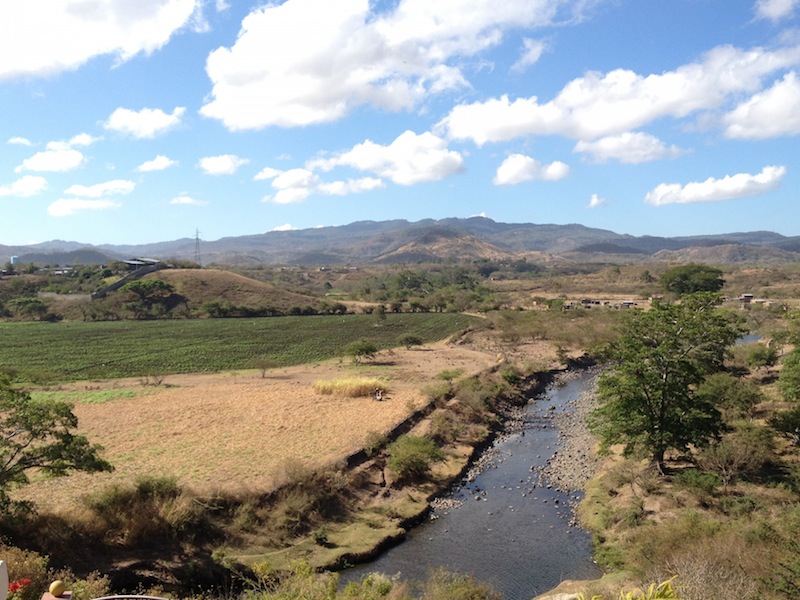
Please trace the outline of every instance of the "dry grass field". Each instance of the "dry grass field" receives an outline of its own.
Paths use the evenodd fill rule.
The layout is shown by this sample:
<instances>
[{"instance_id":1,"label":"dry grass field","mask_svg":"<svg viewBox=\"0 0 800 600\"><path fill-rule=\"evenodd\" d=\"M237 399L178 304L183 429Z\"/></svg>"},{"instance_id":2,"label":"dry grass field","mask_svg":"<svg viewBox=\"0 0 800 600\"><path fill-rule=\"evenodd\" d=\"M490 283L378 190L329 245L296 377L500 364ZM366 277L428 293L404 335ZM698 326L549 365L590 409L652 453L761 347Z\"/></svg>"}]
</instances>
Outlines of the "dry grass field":
<instances>
[{"instance_id":1,"label":"dry grass field","mask_svg":"<svg viewBox=\"0 0 800 600\"><path fill-rule=\"evenodd\" d=\"M295 460L313 467L337 461L362 448L370 433L387 431L426 401L422 388L436 380L437 372L460 369L466 374L480 371L496 363L497 351L489 345L470 347L443 342L422 348L379 353L374 362L359 366L337 361L266 371L266 378L257 370L217 374L169 375L157 386L144 386L141 380L92 381L60 386L64 394L85 391L87 396L105 388L135 395L97 403L76 402L75 410L82 432L105 448L104 456L117 468L112 474L75 474L65 478L37 481L21 490L20 494L35 501L41 510L66 508L81 496L114 483L132 483L141 475L175 476L181 485L192 488L202 496L216 492L261 492L281 482L282 467ZM314 390L314 382L355 376L380 378L386 382L385 401L378 402L371 398L324 395ZM546 363L554 357L553 349L546 342L526 345L530 356Z\"/></svg>"}]
</instances>

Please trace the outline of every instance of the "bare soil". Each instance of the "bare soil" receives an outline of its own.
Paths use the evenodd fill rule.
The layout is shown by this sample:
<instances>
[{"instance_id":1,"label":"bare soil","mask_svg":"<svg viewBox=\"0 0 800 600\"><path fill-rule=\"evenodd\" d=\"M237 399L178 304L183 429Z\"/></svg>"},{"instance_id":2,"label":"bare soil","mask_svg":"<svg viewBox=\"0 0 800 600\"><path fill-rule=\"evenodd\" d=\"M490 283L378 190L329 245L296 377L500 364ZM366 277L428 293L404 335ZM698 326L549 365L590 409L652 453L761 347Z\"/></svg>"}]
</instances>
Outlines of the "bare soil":
<instances>
[{"instance_id":1,"label":"bare soil","mask_svg":"<svg viewBox=\"0 0 800 600\"><path fill-rule=\"evenodd\" d=\"M157 386L145 386L145 396L122 398L99 404L77 404L74 411L79 419L79 430L105 449L103 456L116 467L110 474L75 474L65 478L36 481L20 490L19 497L33 500L42 511L67 508L85 494L115 483L130 484L143 475L175 476L180 484L200 494L220 492L266 492L281 483L282 467L296 459L311 467L333 463L362 448L370 433L388 431L425 402L424 387L437 381L436 375L445 370L461 369L469 375L494 365L502 357L489 341L473 341L470 345L441 343L411 350L399 349L379 354L373 362L358 366L338 361L269 370L264 378L258 370L211 374L169 375ZM385 379L384 401L379 402L369 397L351 398L321 395L312 388L315 381L366 376ZM545 365L555 360L555 350L546 341L521 345L513 353ZM142 380L85 381L62 388L79 390L107 388L143 390Z\"/></svg>"}]
</instances>

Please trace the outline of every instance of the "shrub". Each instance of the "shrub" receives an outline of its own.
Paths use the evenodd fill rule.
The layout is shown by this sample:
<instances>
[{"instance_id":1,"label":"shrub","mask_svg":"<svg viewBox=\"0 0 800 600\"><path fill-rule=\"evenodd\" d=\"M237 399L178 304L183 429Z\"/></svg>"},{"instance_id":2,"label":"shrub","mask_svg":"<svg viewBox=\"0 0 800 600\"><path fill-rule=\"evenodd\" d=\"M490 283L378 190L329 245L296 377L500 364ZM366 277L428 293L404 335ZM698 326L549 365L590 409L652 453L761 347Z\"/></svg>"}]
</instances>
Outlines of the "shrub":
<instances>
[{"instance_id":1,"label":"shrub","mask_svg":"<svg viewBox=\"0 0 800 600\"><path fill-rule=\"evenodd\" d=\"M715 473L705 473L697 469L688 469L676 474L673 478L673 482L676 487L682 488L697 494L710 497L714 495L717 487L722 483L720 479Z\"/></svg>"},{"instance_id":2,"label":"shrub","mask_svg":"<svg viewBox=\"0 0 800 600\"><path fill-rule=\"evenodd\" d=\"M739 478L751 478L760 474L768 464L775 459L772 436L770 431L762 427L752 426L745 426L738 429L732 433L725 435L720 441L713 443L698 454L698 462L703 469L714 473L719 476L724 487L728 486L731 482Z\"/></svg>"},{"instance_id":3,"label":"shrub","mask_svg":"<svg viewBox=\"0 0 800 600\"><path fill-rule=\"evenodd\" d=\"M420 337L413 335L407 334L400 337L398 342L402 345L407 349L409 349L413 346L419 346L423 345L423 341Z\"/></svg>"},{"instance_id":4,"label":"shrub","mask_svg":"<svg viewBox=\"0 0 800 600\"><path fill-rule=\"evenodd\" d=\"M708 402L720 408L728 420L738 419L751 416L753 408L765 399L759 387L755 382L738 378L729 373L719 372L708 376L698 387L695 397L704 402Z\"/></svg>"},{"instance_id":5,"label":"shrub","mask_svg":"<svg viewBox=\"0 0 800 600\"><path fill-rule=\"evenodd\" d=\"M348 483L346 475L336 468L330 468L314 471L298 461L287 461L283 466L285 483L280 489L269 521L282 533L294 536L309 532L326 520L333 520L345 514L348 509Z\"/></svg>"},{"instance_id":6,"label":"shrub","mask_svg":"<svg viewBox=\"0 0 800 600\"><path fill-rule=\"evenodd\" d=\"M487 584L477 582L472 576L468 575L450 573L440 569L436 569L431 574L423 589L422 597L426 600L501 600L501 595Z\"/></svg>"},{"instance_id":7,"label":"shrub","mask_svg":"<svg viewBox=\"0 0 800 600\"><path fill-rule=\"evenodd\" d=\"M447 410L437 410L431 417L431 434L434 439L440 443L448 443L456 440L464 432L464 427L458 420L452 412Z\"/></svg>"},{"instance_id":8,"label":"shrub","mask_svg":"<svg viewBox=\"0 0 800 600\"><path fill-rule=\"evenodd\" d=\"M254 368L259 370L262 378L266 378L266 375L268 371L275 368L279 366L278 362L272 359L264 358L259 358L254 360L252 364Z\"/></svg>"},{"instance_id":9,"label":"shrub","mask_svg":"<svg viewBox=\"0 0 800 600\"><path fill-rule=\"evenodd\" d=\"M758 343L750 346L747 351L746 359L746 363L749 368L773 367L777 363L778 357L778 351L776 347L762 343Z\"/></svg>"},{"instance_id":10,"label":"shrub","mask_svg":"<svg viewBox=\"0 0 800 600\"><path fill-rule=\"evenodd\" d=\"M774 415L769 419L768 424L776 430L781 435L787 438L795 446L800 445L800 406L797 406L787 411L778 413Z\"/></svg>"},{"instance_id":11,"label":"shrub","mask_svg":"<svg viewBox=\"0 0 800 600\"><path fill-rule=\"evenodd\" d=\"M345 346L344 351L347 356L350 356L354 364L358 364L363 360L372 360L378 351L377 344L365 339L361 339L350 343Z\"/></svg>"},{"instance_id":12,"label":"shrub","mask_svg":"<svg viewBox=\"0 0 800 600\"><path fill-rule=\"evenodd\" d=\"M433 383L426 386L421 390L424 396L430 401L436 401L445 399L452 393L451 386L445 382L436 382L438 383Z\"/></svg>"},{"instance_id":13,"label":"shrub","mask_svg":"<svg viewBox=\"0 0 800 600\"><path fill-rule=\"evenodd\" d=\"M113 485L83 498L83 504L90 513L84 530L93 531L95 535L120 540L125 544L133 544L146 540L161 537L177 539L191 539L208 533L210 525L203 507L188 494L184 493L173 477L141 477L133 486Z\"/></svg>"},{"instance_id":14,"label":"shrub","mask_svg":"<svg viewBox=\"0 0 800 600\"><path fill-rule=\"evenodd\" d=\"M442 371L436 375L436 379L441 379L445 381L450 382L461 377L464 373L464 369L451 369Z\"/></svg>"},{"instance_id":15,"label":"shrub","mask_svg":"<svg viewBox=\"0 0 800 600\"><path fill-rule=\"evenodd\" d=\"M787 401L800 401L800 347L797 347L784 358L782 367L778 381L778 388Z\"/></svg>"},{"instance_id":16,"label":"shrub","mask_svg":"<svg viewBox=\"0 0 800 600\"><path fill-rule=\"evenodd\" d=\"M397 476L401 480L415 480L420 479L428 475L433 463L443 461L445 456L441 449L437 447L432 438L421 436L403 435L387 447L387 465Z\"/></svg>"},{"instance_id":17,"label":"shrub","mask_svg":"<svg viewBox=\"0 0 800 600\"><path fill-rule=\"evenodd\" d=\"M368 431L364 444L364 451L368 456L372 456L387 443L387 436L383 433L376 431Z\"/></svg>"}]
</instances>

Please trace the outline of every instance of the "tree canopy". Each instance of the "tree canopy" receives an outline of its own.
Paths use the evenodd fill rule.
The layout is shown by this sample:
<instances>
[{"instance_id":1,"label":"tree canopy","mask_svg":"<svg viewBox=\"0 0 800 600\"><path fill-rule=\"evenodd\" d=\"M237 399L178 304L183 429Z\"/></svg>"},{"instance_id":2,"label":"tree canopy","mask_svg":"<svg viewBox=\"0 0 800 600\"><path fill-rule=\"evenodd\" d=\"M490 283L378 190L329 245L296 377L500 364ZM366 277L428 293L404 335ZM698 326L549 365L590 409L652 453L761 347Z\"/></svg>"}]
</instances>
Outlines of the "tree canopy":
<instances>
[{"instance_id":1,"label":"tree canopy","mask_svg":"<svg viewBox=\"0 0 800 600\"><path fill-rule=\"evenodd\" d=\"M28 472L35 469L49 476L63 476L74 470L91 472L112 470L112 465L100 457L101 446L90 444L86 437L73 433L78 423L70 405L64 402L33 400L27 392L13 388L7 377L0 377L0 510L8 511L15 505L8 497L9 489L29 483Z\"/></svg>"},{"instance_id":2,"label":"tree canopy","mask_svg":"<svg viewBox=\"0 0 800 600\"><path fill-rule=\"evenodd\" d=\"M686 450L689 445L702 446L719 436L722 425L721 415L710 398L695 394L695 390L708 374L721 370L727 352L741 333L738 321L717 309L720 299L716 294L702 293L687 296L679 303L656 303L649 311L633 310L623 318L620 337L607 349L612 366L599 378L598 391L600 403L591 420L591 426L600 437L605 448L618 443L624 444L627 455L640 451L648 454L663 472L665 454L669 449Z\"/></svg>"},{"instance_id":3,"label":"tree canopy","mask_svg":"<svg viewBox=\"0 0 800 600\"><path fill-rule=\"evenodd\" d=\"M667 271L661 276L660 283L665 291L681 295L703 292L717 292L721 290L724 284L723 274L721 270L703 264L688 264L672 268Z\"/></svg>"},{"instance_id":4,"label":"tree canopy","mask_svg":"<svg viewBox=\"0 0 800 600\"><path fill-rule=\"evenodd\" d=\"M781 369L777 385L785 400L790 401L800 401L800 347L795 347L783 360Z\"/></svg>"}]
</instances>

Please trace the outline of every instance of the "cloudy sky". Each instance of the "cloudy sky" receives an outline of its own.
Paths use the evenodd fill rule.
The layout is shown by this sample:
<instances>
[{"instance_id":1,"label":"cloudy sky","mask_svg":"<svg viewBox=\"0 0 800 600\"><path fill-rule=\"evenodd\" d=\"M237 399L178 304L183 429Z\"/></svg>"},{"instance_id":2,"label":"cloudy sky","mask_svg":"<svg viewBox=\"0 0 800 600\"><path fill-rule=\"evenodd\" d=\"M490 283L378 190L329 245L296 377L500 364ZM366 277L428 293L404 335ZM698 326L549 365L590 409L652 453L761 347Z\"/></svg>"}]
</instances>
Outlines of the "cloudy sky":
<instances>
[{"instance_id":1,"label":"cloudy sky","mask_svg":"<svg viewBox=\"0 0 800 600\"><path fill-rule=\"evenodd\" d=\"M98 244L146 243L195 236L208 240L285 229L347 224L353 221L483 216L502 222L578 223L636 235L679 235L764 230L800 236L800 0L292 0L261 2L246 0L1 0L0 21L0 245L26 244L56 239Z\"/></svg>"}]
</instances>

